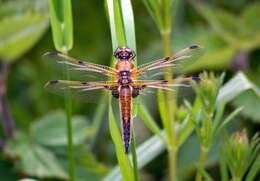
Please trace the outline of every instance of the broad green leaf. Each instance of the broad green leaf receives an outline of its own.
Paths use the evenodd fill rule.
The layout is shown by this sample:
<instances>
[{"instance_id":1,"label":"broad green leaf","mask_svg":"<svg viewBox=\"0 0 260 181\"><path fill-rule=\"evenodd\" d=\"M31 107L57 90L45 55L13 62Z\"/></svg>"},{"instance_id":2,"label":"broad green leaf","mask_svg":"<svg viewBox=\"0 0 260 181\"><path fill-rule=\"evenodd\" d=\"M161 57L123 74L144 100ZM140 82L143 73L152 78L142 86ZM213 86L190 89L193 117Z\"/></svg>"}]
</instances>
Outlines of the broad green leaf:
<instances>
[{"instance_id":1,"label":"broad green leaf","mask_svg":"<svg viewBox=\"0 0 260 181\"><path fill-rule=\"evenodd\" d=\"M156 135L155 135L143 143L137 148L138 162L138 168L140 169L142 168L150 162L167 148L160 138ZM117 166L102 180L105 181L118 181L122 180L122 177L119 166ZM165 138L166 136L165 131L161 131L160 135L161 133ZM130 159L132 156L133 155L130 155Z\"/></svg>"},{"instance_id":2,"label":"broad green leaf","mask_svg":"<svg viewBox=\"0 0 260 181\"><path fill-rule=\"evenodd\" d=\"M260 31L260 22L257 20L260 15L260 4L259 2L257 3L253 3L248 6L241 15L241 20L244 26L248 29L251 34L251 36L257 38L258 35L259 37ZM253 34L254 33L256 34Z\"/></svg>"},{"instance_id":3,"label":"broad green leaf","mask_svg":"<svg viewBox=\"0 0 260 181\"><path fill-rule=\"evenodd\" d=\"M55 48L60 51L64 53L68 52L73 46L73 24L72 15L71 0L62 0L64 1L56 0L49 0L50 14L51 19L52 31Z\"/></svg>"},{"instance_id":4,"label":"broad green leaf","mask_svg":"<svg viewBox=\"0 0 260 181\"><path fill-rule=\"evenodd\" d=\"M194 28L190 27L189 30L175 30L173 33L174 36L172 41L174 42L174 52L175 52L191 45L199 45L204 47L205 51L203 51L203 55L191 65L184 69L184 73L188 73L198 71L205 69L216 70L221 70L231 65L233 57L235 56L236 50L223 40L220 36L216 34L212 28ZM152 53L151 57L159 53L153 54L153 52L149 52L150 55Z\"/></svg>"},{"instance_id":5,"label":"broad green leaf","mask_svg":"<svg viewBox=\"0 0 260 181\"><path fill-rule=\"evenodd\" d=\"M18 170L23 172L27 175L35 177L44 178L58 178L63 179L67 178L67 174L59 164L54 154L45 148L32 142L31 142L29 138L22 134L17 134L14 140L10 140L7 147L6 154L12 157L18 158L19 160L16 164Z\"/></svg>"},{"instance_id":6,"label":"broad green leaf","mask_svg":"<svg viewBox=\"0 0 260 181\"><path fill-rule=\"evenodd\" d=\"M233 104L237 107L243 106L242 114L251 118L255 121L258 121L260 117L260 114L257 108L260 106L260 92L259 88L249 81L245 75L241 72L240 72L223 86L218 97L218 101L220 101L223 97L228 103L231 99Z\"/></svg>"},{"instance_id":7,"label":"broad green leaf","mask_svg":"<svg viewBox=\"0 0 260 181\"><path fill-rule=\"evenodd\" d=\"M234 15L226 11L214 9L202 3L200 3L197 5L194 4L198 11L204 17L221 37L226 41L234 48L241 51L248 51L253 49L259 46L260 38L259 23L256 17L258 17L260 8L259 3L255 3L248 6L244 13L239 16Z\"/></svg>"},{"instance_id":8,"label":"broad green leaf","mask_svg":"<svg viewBox=\"0 0 260 181\"><path fill-rule=\"evenodd\" d=\"M32 123L30 131L31 133L32 138L38 143L42 145L51 146L66 146L67 144L67 136L66 117L65 113L61 111L57 111L57 112L50 113L36 121ZM74 145L78 145L83 143L86 139L88 137L92 135L93 133L93 129L87 125L87 120L82 117L78 116L74 116L72 119L73 142Z\"/></svg>"},{"instance_id":9,"label":"broad green leaf","mask_svg":"<svg viewBox=\"0 0 260 181\"><path fill-rule=\"evenodd\" d=\"M41 14L37 13L29 13L29 12L25 14L20 16L16 16L6 17L0 21L0 59L3 60L7 60L11 61L16 59L18 58L32 47L39 39L43 34L48 26L48 16L46 15Z\"/></svg>"},{"instance_id":10,"label":"broad green leaf","mask_svg":"<svg viewBox=\"0 0 260 181\"><path fill-rule=\"evenodd\" d=\"M239 33L239 28L238 20L231 14L225 11L213 9L206 5L202 3L196 4L194 2L194 6L198 11L210 24L216 31L219 34L228 42L235 46L236 39ZM218 13L215 12L217 11Z\"/></svg>"}]
</instances>

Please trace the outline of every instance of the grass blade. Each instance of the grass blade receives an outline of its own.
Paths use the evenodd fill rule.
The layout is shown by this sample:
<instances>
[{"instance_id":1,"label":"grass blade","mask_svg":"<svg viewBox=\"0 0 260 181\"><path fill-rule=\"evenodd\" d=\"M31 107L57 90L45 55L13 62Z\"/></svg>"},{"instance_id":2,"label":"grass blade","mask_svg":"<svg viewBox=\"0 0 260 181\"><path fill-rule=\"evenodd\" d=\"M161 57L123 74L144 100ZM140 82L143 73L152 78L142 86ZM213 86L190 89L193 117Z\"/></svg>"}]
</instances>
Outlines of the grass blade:
<instances>
[{"instance_id":1,"label":"grass blade","mask_svg":"<svg viewBox=\"0 0 260 181\"><path fill-rule=\"evenodd\" d=\"M113 50L120 46L127 46L136 52L134 21L132 8L130 0L106 0L106 8L109 19L111 33ZM135 143L132 137L131 149L134 154L134 171L130 163L128 155L125 154L122 139L119 132L116 127L117 131L114 130L116 126L114 116L113 114L111 104L109 107L109 111L111 130L110 128L112 138L116 146L116 151L118 160L122 175L123 175L123 180L130 179L131 181L135 178L138 179L138 175L137 162L135 151ZM137 108L135 100L133 103L132 120L136 116ZM137 61L135 61L135 65L137 65ZM119 134L115 134L116 131ZM131 132L133 133L133 129ZM112 128L113 125L113 130Z\"/></svg>"},{"instance_id":2,"label":"grass blade","mask_svg":"<svg viewBox=\"0 0 260 181\"><path fill-rule=\"evenodd\" d=\"M198 164L193 164L194 166L198 171L205 179L205 180L209 181L213 181L213 180L209 174L202 168L197 165Z\"/></svg>"},{"instance_id":3,"label":"grass blade","mask_svg":"<svg viewBox=\"0 0 260 181\"><path fill-rule=\"evenodd\" d=\"M51 22L52 28L52 32L55 48L59 51L65 53L69 51L72 48L73 44L73 23L72 19L71 2L70 0L62 0L64 1L56 0L49 0L50 12Z\"/></svg>"},{"instance_id":4,"label":"grass blade","mask_svg":"<svg viewBox=\"0 0 260 181\"><path fill-rule=\"evenodd\" d=\"M135 143L135 137L134 132L133 130L134 126L132 126L132 130L130 131L132 131L131 144L132 156L132 160L134 172L135 181L139 181L138 167L137 162L137 157Z\"/></svg>"},{"instance_id":5,"label":"grass blade","mask_svg":"<svg viewBox=\"0 0 260 181\"><path fill-rule=\"evenodd\" d=\"M165 144L166 145L168 145L168 141L165 138L161 133L160 129L157 125L154 120L149 113L146 107L143 104L138 106L138 112L139 114L142 118L149 129L159 137L160 137Z\"/></svg>"},{"instance_id":6,"label":"grass blade","mask_svg":"<svg viewBox=\"0 0 260 181\"><path fill-rule=\"evenodd\" d=\"M52 32L55 48L65 54L67 54L70 49L72 48L73 44L73 27L72 18L71 1L69 0L60 1L58 0L49 0L50 13L51 21ZM74 152L73 148L72 129L71 117L72 111L72 103L70 97L70 90L66 91L65 101L65 105L67 120L67 127L68 147L69 167L70 179L68 180L74 181L75 179L75 169ZM70 76L69 78L68 68L66 66L66 70L64 70L65 74L65 79L69 80Z\"/></svg>"},{"instance_id":7,"label":"grass blade","mask_svg":"<svg viewBox=\"0 0 260 181\"><path fill-rule=\"evenodd\" d=\"M259 154L255 161L254 162L254 163L249 171L248 175L247 176L245 181L253 181L257 174L258 172L259 174L260 166L260 154Z\"/></svg>"},{"instance_id":8,"label":"grass blade","mask_svg":"<svg viewBox=\"0 0 260 181\"><path fill-rule=\"evenodd\" d=\"M228 172L227 168L225 155L224 152L223 147L224 146L220 145L219 156L220 167L221 179L223 181L228 181Z\"/></svg>"},{"instance_id":9,"label":"grass blade","mask_svg":"<svg viewBox=\"0 0 260 181\"><path fill-rule=\"evenodd\" d=\"M124 146L120 132L117 126L116 122L112 108L112 107L110 104L109 109L109 124L110 132L111 136L116 148L116 153L120 168L122 175L124 181L132 181L134 180L134 176L133 169L130 162L129 158L127 154L125 154L125 150L123 144ZM111 99L110 102L111 103Z\"/></svg>"},{"instance_id":10,"label":"grass blade","mask_svg":"<svg viewBox=\"0 0 260 181\"><path fill-rule=\"evenodd\" d=\"M156 157L166 149L166 147L165 145L160 138L156 135L146 141L137 148L137 153L138 157L137 161L139 164L138 163L138 168L140 169L142 168ZM105 181L121 181L122 179L122 175L121 175L119 166L117 166L102 180ZM165 138L166 134L165 131L161 131L161 133ZM130 159L132 156L133 155L130 155Z\"/></svg>"}]
</instances>

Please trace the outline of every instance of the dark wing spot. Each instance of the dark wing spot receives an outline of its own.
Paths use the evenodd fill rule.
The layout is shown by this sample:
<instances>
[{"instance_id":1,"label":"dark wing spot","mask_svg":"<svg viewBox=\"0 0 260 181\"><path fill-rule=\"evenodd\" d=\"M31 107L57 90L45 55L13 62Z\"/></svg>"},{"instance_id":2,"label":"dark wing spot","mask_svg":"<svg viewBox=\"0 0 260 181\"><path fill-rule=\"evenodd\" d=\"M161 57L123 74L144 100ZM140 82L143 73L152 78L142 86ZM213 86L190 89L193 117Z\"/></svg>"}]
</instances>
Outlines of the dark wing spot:
<instances>
[{"instance_id":1,"label":"dark wing spot","mask_svg":"<svg viewBox=\"0 0 260 181\"><path fill-rule=\"evenodd\" d=\"M53 56L54 56L58 55L58 52L50 52L46 54Z\"/></svg>"},{"instance_id":2,"label":"dark wing spot","mask_svg":"<svg viewBox=\"0 0 260 181\"><path fill-rule=\"evenodd\" d=\"M162 81L161 84L165 84L169 82L166 80L164 81Z\"/></svg>"},{"instance_id":3,"label":"dark wing spot","mask_svg":"<svg viewBox=\"0 0 260 181\"><path fill-rule=\"evenodd\" d=\"M188 48L193 49L195 49L199 47L197 45L193 45Z\"/></svg>"},{"instance_id":4,"label":"dark wing spot","mask_svg":"<svg viewBox=\"0 0 260 181\"><path fill-rule=\"evenodd\" d=\"M192 80L196 80L197 81L202 80L198 77L192 77Z\"/></svg>"},{"instance_id":5,"label":"dark wing spot","mask_svg":"<svg viewBox=\"0 0 260 181\"><path fill-rule=\"evenodd\" d=\"M51 84L55 84L58 83L58 80L53 80L48 82Z\"/></svg>"},{"instance_id":6,"label":"dark wing spot","mask_svg":"<svg viewBox=\"0 0 260 181\"><path fill-rule=\"evenodd\" d=\"M166 59L165 57L163 62L167 62L168 61L170 57L166 57Z\"/></svg>"},{"instance_id":7,"label":"dark wing spot","mask_svg":"<svg viewBox=\"0 0 260 181\"><path fill-rule=\"evenodd\" d=\"M82 61L79 61L77 62L81 65L85 65Z\"/></svg>"},{"instance_id":8,"label":"dark wing spot","mask_svg":"<svg viewBox=\"0 0 260 181\"><path fill-rule=\"evenodd\" d=\"M81 82L81 84L87 86L89 84L86 82Z\"/></svg>"}]
</instances>

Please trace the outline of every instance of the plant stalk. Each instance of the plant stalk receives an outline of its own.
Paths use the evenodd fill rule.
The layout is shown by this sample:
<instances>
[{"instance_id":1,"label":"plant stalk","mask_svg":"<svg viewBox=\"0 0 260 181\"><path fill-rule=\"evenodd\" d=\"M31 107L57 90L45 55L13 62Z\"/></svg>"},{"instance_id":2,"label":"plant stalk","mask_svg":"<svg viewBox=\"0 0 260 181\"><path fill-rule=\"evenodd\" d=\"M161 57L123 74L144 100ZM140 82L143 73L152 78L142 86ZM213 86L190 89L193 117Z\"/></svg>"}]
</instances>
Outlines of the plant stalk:
<instances>
[{"instance_id":1,"label":"plant stalk","mask_svg":"<svg viewBox=\"0 0 260 181\"><path fill-rule=\"evenodd\" d=\"M67 130L68 148L69 166L69 180L71 181L75 181L75 166L74 155L73 142L72 131L73 133L72 127L72 123L71 119L72 115L72 102L70 96L70 91L71 90L67 89L65 99L66 119L67 117ZM66 80L69 80L70 78L68 70L68 67L65 67L65 76ZM66 54L68 53L66 52L65 52Z\"/></svg>"},{"instance_id":2,"label":"plant stalk","mask_svg":"<svg viewBox=\"0 0 260 181\"><path fill-rule=\"evenodd\" d=\"M201 150L200 158L199 165L200 168L204 169L205 165L206 158L209 150L210 149L202 147ZM201 181L202 177L199 171L197 171L196 177L196 181Z\"/></svg>"},{"instance_id":3,"label":"plant stalk","mask_svg":"<svg viewBox=\"0 0 260 181\"><path fill-rule=\"evenodd\" d=\"M173 94L169 92L167 92L166 96L167 102L167 106L169 126L169 130L168 137L170 146L168 147L169 161L169 180L172 181L176 181L177 179L177 157L178 147L176 143L177 135L175 131L175 117L174 113L176 107ZM161 32L162 37L163 49L163 57L167 57L171 55L171 33L170 28L169 30L165 30ZM172 79L172 74L171 70L166 69L167 73L165 76L165 79L168 80Z\"/></svg>"},{"instance_id":4,"label":"plant stalk","mask_svg":"<svg viewBox=\"0 0 260 181\"><path fill-rule=\"evenodd\" d=\"M237 177L234 177L233 176L232 181L241 181L241 178Z\"/></svg>"}]
</instances>

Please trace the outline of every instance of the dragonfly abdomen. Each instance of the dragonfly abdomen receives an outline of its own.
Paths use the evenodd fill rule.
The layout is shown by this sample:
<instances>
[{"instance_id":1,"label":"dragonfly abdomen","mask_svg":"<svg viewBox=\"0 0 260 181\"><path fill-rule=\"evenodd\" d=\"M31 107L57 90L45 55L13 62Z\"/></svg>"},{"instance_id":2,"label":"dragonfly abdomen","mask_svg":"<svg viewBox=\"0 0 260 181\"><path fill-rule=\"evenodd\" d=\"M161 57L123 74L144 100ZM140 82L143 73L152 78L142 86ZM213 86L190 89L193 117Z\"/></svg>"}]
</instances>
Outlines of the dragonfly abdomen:
<instances>
[{"instance_id":1,"label":"dragonfly abdomen","mask_svg":"<svg viewBox=\"0 0 260 181\"><path fill-rule=\"evenodd\" d=\"M130 87L131 86L125 86L120 88L120 92L119 96L121 113L122 125L123 138L125 147L125 151L127 155L128 154L129 144L130 146L131 130L131 120L132 102L132 91Z\"/></svg>"}]
</instances>

